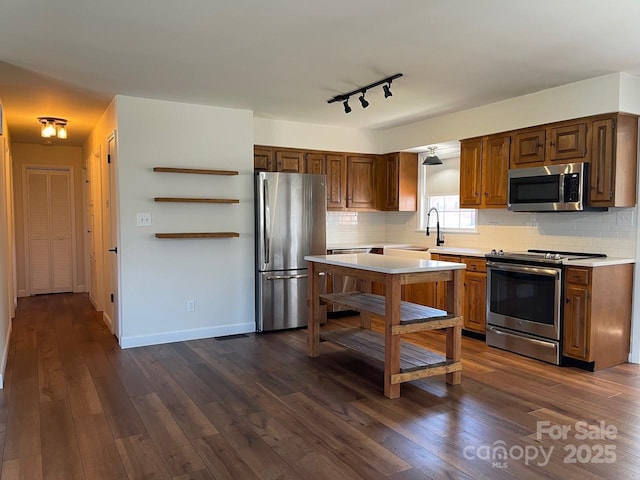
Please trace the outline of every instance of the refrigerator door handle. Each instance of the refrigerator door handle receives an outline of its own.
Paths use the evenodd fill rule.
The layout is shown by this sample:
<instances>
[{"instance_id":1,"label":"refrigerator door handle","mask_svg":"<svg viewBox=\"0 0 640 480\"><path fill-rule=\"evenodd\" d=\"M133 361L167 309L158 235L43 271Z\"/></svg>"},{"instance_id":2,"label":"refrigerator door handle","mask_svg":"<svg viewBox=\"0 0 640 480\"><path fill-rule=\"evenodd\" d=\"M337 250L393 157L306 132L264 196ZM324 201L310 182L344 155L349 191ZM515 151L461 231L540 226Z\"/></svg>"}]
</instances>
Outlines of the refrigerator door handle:
<instances>
[{"instance_id":1,"label":"refrigerator door handle","mask_svg":"<svg viewBox=\"0 0 640 480\"><path fill-rule=\"evenodd\" d=\"M264 260L265 264L269 264L270 256L270 218L269 203L268 184L268 180L264 179L263 184L263 210L264 234L264 252L265 258Z\"/></svg>"},{"instance_id":2,"label":"refrigerator door handle","mask_svg":"<svg viewBox=\"0 0 640 480\"><path fill-rule=\"evenodd\" d=\"M307 278L309 274L300 274L298 275L279 275L269 276L268 275L267 280L281 280L296 279Z\"/></svg>"}]
</instances>

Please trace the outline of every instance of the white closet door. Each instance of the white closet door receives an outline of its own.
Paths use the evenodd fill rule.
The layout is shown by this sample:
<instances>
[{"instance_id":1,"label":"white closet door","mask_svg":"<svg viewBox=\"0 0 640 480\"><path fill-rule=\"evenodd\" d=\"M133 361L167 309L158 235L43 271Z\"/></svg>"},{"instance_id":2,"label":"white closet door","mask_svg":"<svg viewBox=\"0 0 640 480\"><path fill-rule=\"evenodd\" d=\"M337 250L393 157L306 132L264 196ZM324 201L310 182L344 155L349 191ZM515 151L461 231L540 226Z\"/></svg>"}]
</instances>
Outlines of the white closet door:
<instances>
[{"instance_id":1,"label":"white closet door","mask_svg":"<svg viewBox=\"0 0 640 480\"><path fill-rule=\"evenodd\" d=\"M29 238L28 237L31 294L59 293L73 291L73 275L71 201L71 191L70 172L66 171L27 169L27 206Z\"/></svg>"}]
</instances>

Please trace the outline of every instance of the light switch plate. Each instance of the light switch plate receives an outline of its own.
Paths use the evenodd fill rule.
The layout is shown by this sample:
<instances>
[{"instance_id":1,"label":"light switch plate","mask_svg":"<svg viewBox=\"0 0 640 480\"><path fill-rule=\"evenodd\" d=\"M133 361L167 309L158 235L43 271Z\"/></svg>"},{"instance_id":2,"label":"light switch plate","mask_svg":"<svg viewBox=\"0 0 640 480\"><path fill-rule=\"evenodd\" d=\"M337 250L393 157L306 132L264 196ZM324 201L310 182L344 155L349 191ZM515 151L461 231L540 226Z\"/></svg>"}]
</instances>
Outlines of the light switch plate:
<instances>
[{"instance_id":1,"label":"light switch plate","mask_svg":"<svg viewBox=\"0 0 640 480\"><path fill-rule=\"evenodd\" d=\"M152 221L151 212L138 212L136 218L136 226L141 227L148 227L152 226Z\"/></svg>"}]
</instances>

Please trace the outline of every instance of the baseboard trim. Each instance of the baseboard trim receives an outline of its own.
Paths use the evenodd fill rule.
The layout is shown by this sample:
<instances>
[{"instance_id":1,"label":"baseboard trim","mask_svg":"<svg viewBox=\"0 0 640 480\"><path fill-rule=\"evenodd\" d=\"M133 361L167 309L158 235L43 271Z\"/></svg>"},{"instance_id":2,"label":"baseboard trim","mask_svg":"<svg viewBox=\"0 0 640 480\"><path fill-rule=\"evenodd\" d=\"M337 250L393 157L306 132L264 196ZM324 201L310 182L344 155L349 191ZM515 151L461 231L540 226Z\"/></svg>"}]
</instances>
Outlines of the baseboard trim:
<instances>
[{"instance_id":1,"label":"baseboard trim","mask_svg":"<svg viewBox=\"0 0 640 480\"><path fill-rule=\"evenodd\" d=\"M73 293L84 293L87 291L84 285L76 285L73 290Z\"/></svg>"},{"instance_id":2,"label":"baseboard trim","mask_svg":"<svg viewBox=\"0 0 640 480\"><path fill-rule=\"evenodd\" d=\"M0 365L0 389L4 389L4 377L8 356L10 341L12 330L12 323L10 320L7 332L3 355L2 354L2 359Z\"/></svg>"},{"instance_id":3,"label":"baseboard trim","mask_svg":"<svg viewBox=\"0 0 640 480\"><path fill-rule=\"evenodd\" d=\"M17 296L20 297L26 297L28 296L25 289L22 289L17 291Z\"/></svg>"},{"instance_id":4,"label":"baseboard trim","mask_svg":"<svg viewBox=\"0 0 640 480\"><path fill-rule=\"evenodd\" d=\"M250 333L255 332L255 322L232 325L227 325L169 332L157 334L128 337L122 337L120 345L123 349L146 346L184 341L223 336Z\"/></svg>"},{"instance_id":5,"label":"baseboard trim","mask_svg":"<svg viewBox=\"0 0 640 480\"><path fill-rule=\"evenodd\" d=\"M107 311L103 311L103 321L107 326L109 329L109 331L113 333L113 327L112 329L113 324L111 319L107 313L105 312Z\"/></svg>"}]
</instances>

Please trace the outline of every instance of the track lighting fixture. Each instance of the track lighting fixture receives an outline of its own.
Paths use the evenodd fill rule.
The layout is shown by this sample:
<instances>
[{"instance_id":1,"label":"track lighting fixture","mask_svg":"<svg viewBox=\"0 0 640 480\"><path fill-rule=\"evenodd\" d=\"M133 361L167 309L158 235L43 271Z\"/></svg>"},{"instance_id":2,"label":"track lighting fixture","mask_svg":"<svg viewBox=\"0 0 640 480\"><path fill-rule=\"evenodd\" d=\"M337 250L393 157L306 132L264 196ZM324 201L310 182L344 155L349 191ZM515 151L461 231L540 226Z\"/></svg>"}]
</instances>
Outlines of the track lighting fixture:
<instances>
[{"instance_id":1,"label":"track lighting fixture","mask_svg":"<svg viewBox=\"0 0 640 480\"><path fill-rule=\"evenodd\" d=\"M344 94L337 95L327 101L327 103L342 102L345 113L349 113L353 110L348 104L350 97L359 93L362 93L358 98L363 108L367 108L370 103L365 98L366 91L378 86L383 85L384 98L388 98L392 96L391 88L391 84L394 79L404 76L401 72L379 81Z\"/></svg>"},{"instance_id":2,"label":"track lighting fixture","mask_svg":"<svg viewBox=\"0 0 640 480\"><path fill-rule=\"evenodd\" d=\"M443 164L442 160L435 154L435 149L436 151L437 147L427 147L429 151L429 152L424 161L423 160L423 165L439 165Z\"/></svg>"},{"instance_id":3,"label":"track lighting fixture","mask_svg":"<svg viewBox=\"0 0 640 480\"><path fill-rule=\"evenodd\" d=\"M366 90L362 90L362 94L359 98L359 100L361 104L363 109L368 107L369 106L369 102L365 99L365 96Z\"/></svg>"}]
</instances>

